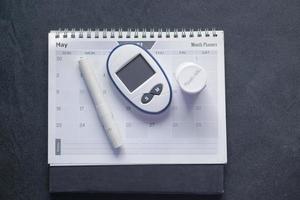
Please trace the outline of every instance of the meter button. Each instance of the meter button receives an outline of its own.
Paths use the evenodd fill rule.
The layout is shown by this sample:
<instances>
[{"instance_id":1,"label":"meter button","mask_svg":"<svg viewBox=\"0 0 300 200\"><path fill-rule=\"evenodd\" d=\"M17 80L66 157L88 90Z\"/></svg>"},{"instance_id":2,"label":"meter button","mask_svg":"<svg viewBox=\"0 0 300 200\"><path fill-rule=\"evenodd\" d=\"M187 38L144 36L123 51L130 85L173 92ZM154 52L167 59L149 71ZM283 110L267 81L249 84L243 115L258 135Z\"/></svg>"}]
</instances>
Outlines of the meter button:
<instances>
[{"instance_id":1,"label":"meter button","mask_svg":"<svg viewBox=\"0 0 300 200\"><path fill-rule=\"evenodd\" d=\"M149 103L152 99L154 95L150 93L147 93L143 94L143 95L141 99L141 101L144 105L145 104Z\"/></svg>"},{"instance_id":2,"label":"meter button","mask_svg":"<svg viewBox=\"0 0 300 200\"><path fill-rule=\"evenodd\" d=\"M163 86L161 83L156 85L151 89L150 93L154 95L160 95L162 91L163 87Z\"/></svg>"}]
</instances>

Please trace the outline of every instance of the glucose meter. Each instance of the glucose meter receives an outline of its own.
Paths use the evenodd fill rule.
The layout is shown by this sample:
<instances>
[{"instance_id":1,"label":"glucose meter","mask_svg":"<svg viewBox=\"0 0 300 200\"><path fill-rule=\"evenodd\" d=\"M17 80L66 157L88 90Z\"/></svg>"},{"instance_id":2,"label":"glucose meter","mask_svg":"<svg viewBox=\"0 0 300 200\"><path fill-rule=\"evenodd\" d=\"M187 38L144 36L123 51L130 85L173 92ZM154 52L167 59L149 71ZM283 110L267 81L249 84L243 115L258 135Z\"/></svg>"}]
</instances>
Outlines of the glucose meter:
<instances>
[{"instance_id":1,"label":"glucose meter","mask_svg":"<svg viewBox=\"0 0 300 200\"><path fill-rule=\"evenodd\" d=\"M168 79L162 68L152 55L148 51L137 45L133 44L124 44L118 46L112 50L107 60L107 71L113 83L126 99L139 109L148 113L160 113L168 107L171 101L172 95L172 90Z\"/></svg>"}]
</instances>

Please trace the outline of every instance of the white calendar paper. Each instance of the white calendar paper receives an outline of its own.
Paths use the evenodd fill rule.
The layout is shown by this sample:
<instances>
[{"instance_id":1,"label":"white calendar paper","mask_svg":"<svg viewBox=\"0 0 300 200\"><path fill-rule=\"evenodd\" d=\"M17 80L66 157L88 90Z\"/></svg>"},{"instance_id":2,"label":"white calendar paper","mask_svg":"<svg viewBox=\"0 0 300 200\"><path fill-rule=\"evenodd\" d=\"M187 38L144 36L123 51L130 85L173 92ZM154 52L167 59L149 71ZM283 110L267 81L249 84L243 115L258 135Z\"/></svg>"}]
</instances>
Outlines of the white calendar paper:
<instances>
[{"instance_id":1,"label":"white calendar paper","mask_svg":"<svg viewBox=\"0 0 300 200\"><path fill-rule=\"evenodd\" d=\"M158 31L151 37L149 32L130 33L129 37L113 37L107 36L102 32L73 32L58 33L52 30L49 34L49 72L48 105L48 163L53 166L66 165L120 165L143 164L210 164L227 162L226 141L225 88L224 57L224 42L223 31L218 31L207 36L203 35L198 37L196 31L194 37L179 35L175 37L168 37L164 31L160 37ZM146 114L138 110L125 99L115 87L108 76L106 69L106 60L111 50L118 45L127 42L135 43L144 47L156 58L163 68L172 86L173 96L171 104L167 110L160 114ZM93 69L96 75L98 82L104 88L102 92L109 103L117 123L121 131L124 144L120 150L114 150L110 144L98 118L91 98L79 71L78 62L81 57L89 59L93 65ZM208 76L207 87L197 95L189 95L182 92L177 83L174 74L176 69L182 62L195 62L206 69Z\"/></svg>"}]
</instances>

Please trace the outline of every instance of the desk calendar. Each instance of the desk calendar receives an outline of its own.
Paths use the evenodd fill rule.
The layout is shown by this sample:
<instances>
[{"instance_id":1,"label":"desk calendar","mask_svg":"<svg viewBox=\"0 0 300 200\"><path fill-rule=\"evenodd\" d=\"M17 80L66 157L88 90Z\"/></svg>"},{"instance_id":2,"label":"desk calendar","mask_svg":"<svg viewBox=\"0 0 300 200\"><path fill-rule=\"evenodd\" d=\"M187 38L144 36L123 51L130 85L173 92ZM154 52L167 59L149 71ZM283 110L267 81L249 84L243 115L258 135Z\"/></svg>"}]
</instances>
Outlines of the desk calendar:
<instances>
[{"instance_id":1,"label":"desk calendar","mask_svg":"<svg viewBox=\"0 0 300 200\"><path fill-rule=\"evenodd\" d=\"M225 88L224 57L224 40L223 31L203 31L199 30L166 32L162 31L129 31L125 32L112 30L78 31L50 31L49 36L49 68L48 107L48 162L51 166L70 165L120 165L143 164L218 164L227 163L226 140ZM141 46L149 51L158 61L162 65L172 87L173 99L168 109L161 113L153 115L141 112L133 106L118 92L109 78L106 69L107 56L118 44L134 43ZM79 58L88 58L93 64L93 68L98 82L103 88L102 92L109 103L122 135L124 144L122 149L115 150L110 146L105 133L99 121L91 99L80 73L78 66ZM207 85L200 94L189 95L181 91L175 79L175 70L182 63L188 61L201 65L207 72Z\"/></svg>"}]
</instances>

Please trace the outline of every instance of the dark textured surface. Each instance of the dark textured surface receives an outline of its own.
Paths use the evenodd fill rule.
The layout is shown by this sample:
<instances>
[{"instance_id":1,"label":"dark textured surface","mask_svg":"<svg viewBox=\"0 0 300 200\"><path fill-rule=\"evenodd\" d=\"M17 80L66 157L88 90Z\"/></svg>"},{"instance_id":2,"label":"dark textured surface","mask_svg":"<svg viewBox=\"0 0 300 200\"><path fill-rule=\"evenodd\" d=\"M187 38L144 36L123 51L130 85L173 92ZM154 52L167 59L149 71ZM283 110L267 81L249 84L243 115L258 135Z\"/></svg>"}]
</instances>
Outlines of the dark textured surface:
<instances>
[{"instance_id":1,"label":"dark textured surface","mask_svg":"<svg viewBox=\"0 0 300 200\"><path fill-rule=\"evenodd\" d=\"M0 0L0 158L0 199L129 199L235 199L298 199L300 195L300 158L299 153L300 137L300 1L265 1L261 0L247 1L174 1L51 1L50 3L42 1L28 1ZM93 27L187 27L216 27L225 30L226 88L228 140L228 164L225 170L225 194L221 196L203 196L115 195L88 195L84 194L70 195L65 194L50 196L48 192L47 141L47 32L58 27Z\"/></svg>"}]
</instances>

